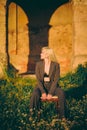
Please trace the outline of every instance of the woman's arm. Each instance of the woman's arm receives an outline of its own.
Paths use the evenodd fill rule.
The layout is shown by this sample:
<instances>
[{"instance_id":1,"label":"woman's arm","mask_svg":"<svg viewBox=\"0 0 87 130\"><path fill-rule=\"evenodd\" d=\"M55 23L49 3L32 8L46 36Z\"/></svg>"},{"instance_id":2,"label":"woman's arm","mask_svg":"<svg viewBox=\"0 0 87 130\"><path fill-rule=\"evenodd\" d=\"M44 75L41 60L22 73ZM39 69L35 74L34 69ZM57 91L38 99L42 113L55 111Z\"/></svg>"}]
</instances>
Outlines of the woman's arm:
<instances>
[{"instance_id":1,"label":"woman's arm","mask_svg":"<svg viewBox=\"0 0 87 130\"><path fill-rule=\"evenodd\" d=\"M49 94L53 95L56 87L57 87L58 81L60 77L60 67L58 63L56 63L55 67L54 71L55 70L54 74L52 75L52 79L51 83L52 81L50 88Z\"/></svg>"},{"instance_id":2,"label":"woman's arm","mask_svg":"<svg viewBox=\"0 0 87 130\"><path fill-rule=\"evenodd\" d=\"M37 62L35 70L37 80L39 89L40 89L41 93L45 93L44 87L43 84L42 73L40 72L41 66L42 65L38 62Z\"/></svg>"}]
</instances>

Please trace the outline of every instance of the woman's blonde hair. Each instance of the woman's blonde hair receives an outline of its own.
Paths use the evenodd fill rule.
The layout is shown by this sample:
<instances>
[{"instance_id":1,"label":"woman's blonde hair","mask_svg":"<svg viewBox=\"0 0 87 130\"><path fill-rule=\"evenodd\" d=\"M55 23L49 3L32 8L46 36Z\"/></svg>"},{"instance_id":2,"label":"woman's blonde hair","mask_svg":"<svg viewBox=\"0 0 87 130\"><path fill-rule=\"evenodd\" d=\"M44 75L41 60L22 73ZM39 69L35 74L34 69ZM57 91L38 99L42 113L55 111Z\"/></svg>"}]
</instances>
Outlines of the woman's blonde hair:
<instances>
[{"instance_id":1,"label":"woman's blonde hair","mask_svg":"<svg viewBox=\"0 0 87 130\"><path fill-rule=\"evenodd\" d=\"M53 49L52 49L47 46L46 46L42 48L42 51L45 50L49 57L51 61L57 62L56 56L55 55Z\"/></svg>"}]
</instances>

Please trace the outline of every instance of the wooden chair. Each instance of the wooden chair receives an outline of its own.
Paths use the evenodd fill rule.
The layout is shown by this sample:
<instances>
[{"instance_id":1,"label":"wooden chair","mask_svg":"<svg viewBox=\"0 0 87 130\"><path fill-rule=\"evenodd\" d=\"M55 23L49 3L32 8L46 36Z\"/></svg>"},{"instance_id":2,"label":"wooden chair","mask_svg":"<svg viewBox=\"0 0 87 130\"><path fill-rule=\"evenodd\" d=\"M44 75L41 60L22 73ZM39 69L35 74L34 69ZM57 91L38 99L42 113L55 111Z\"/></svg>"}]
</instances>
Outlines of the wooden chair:
<instances>
[{"instance_id":1,"label":"wooden chair","mask_svg":"<svg viewBox=\"0 0 87 130\"><path fill-rule=\"evenodd\" d=\"M56 110L58 110L58 97L57 96L53 96L50 100L46 99L42 99L41 97L41 102L54 102L56 106Z\"/></svg>"}]
</instances>

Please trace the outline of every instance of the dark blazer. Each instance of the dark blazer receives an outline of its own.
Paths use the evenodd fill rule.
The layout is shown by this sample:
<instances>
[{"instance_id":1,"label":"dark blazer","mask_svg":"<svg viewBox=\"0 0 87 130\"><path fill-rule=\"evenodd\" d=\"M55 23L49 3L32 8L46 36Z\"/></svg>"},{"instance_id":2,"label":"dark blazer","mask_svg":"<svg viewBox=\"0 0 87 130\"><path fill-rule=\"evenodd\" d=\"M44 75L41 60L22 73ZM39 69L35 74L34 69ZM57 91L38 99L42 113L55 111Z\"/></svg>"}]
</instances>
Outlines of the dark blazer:
<instances>
[{"instance_id":1,"label":"dark blazer","mask_svg":"<svg viewBox=\"0 0 87 130\"><path fill-rule=\"evenodd\" d=\"M49 73L50 82L49 83L50 87L49 94L52 94L53 95L57 86L58 86L58 81L60 77L60 67L58 63L51 61L51 63ZM44 85L44 61L43 60L38 62L37 62L35 71L37 80L38 82L38 84L37 84L42 94L43 93L45 92Z\"/></svg>"}]
</instances>

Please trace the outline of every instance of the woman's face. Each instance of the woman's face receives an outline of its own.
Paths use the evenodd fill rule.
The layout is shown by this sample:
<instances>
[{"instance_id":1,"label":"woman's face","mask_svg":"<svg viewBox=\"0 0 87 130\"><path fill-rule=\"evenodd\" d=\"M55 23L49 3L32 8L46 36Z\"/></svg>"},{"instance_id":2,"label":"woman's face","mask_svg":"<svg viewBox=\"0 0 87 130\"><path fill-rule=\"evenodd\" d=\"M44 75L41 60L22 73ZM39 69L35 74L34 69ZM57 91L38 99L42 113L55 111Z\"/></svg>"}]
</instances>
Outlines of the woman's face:
<instances>
[{"instance_id":1,"label":"woman's face","mask_svg":"<svg viewBox=\"0 0 87 130\"><path fill-rule=\"evenodd\" d=\"M40 55L41 57L41 59L45 59L49 57L45 49L43 50L42 50Z\"/></svg>"}]
</instances>

